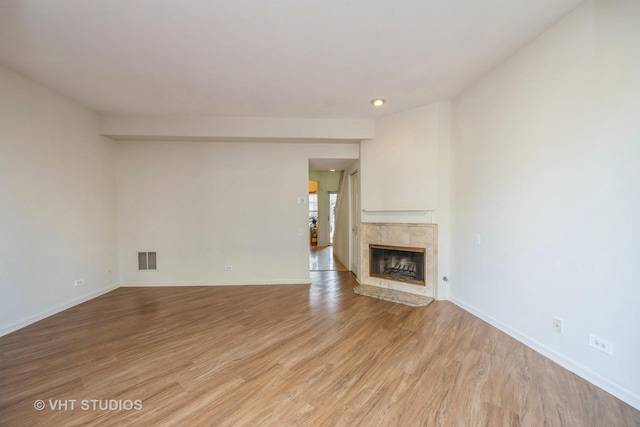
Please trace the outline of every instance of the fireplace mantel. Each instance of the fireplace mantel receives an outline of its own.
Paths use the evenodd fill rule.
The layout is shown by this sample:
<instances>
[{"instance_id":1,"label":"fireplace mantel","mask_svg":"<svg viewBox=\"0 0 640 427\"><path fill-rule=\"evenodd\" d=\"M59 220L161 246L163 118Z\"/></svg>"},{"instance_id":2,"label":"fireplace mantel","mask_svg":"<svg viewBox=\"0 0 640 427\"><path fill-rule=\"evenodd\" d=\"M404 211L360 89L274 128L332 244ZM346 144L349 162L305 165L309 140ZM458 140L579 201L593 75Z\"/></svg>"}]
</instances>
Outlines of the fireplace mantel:
<instances>
[{"instance_id":1,"label":"fireplace mantel","mask_svg":"<svg viewBox=\"0 0 640 427\"><path fill-rule=\"evenodd\" d=\"M434 209L398 209L394 210L384 209L362 209L362 213L372 213L376 214L385 213L391 214L398 213L420 213L425 214L428 212L434 212Z\"/></svg>"},{"instance_id":2,"label":"fireplace mantel","mask_svg":"<svg viewBox=\"0 0 640 427\"><path fill-rule=\"evenodd\" d=\"M434 220L435 209L426 208L424 209L362 209L363 222L374 224L379 223L416 224L434 223L433 218Z\"/></svg>"},{"instance_id":3,"label":"fireplace mantel","mask_svg":"<svg viewBox=\"0 0 640 427\"><path fill-rule=\"evenodd\" d=\"M360 280L361 284L374 286L427 296L437 299L437 224L399 223L381 223L363 222L361 226L361 275ZM370 276L370 270L369 249L370 245L397 246L420 248L425 248L425 286L393 280Z\"/></svg>"}]
</instances>

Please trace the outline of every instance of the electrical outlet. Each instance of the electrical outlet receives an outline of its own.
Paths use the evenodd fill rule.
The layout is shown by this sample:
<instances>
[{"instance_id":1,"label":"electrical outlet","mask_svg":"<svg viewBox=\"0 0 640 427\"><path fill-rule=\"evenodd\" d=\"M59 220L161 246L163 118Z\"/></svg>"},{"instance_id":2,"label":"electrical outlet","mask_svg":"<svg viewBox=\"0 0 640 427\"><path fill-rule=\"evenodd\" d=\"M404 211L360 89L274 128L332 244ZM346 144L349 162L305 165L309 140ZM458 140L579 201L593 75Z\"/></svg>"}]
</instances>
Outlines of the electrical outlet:
<instances>
[{"instance_id":1,"label":"electrical outlet","mask_svg":"<svg viewBox=\"0 0 640 427\"><path fill-rule=\"evenodd\" d=\"M589 344L593 347L610 355L614 354L613 353L613 344L608 341L598 337L590 333L589 338Z\"/></svg>"},{"instance_id":2,"label":"electrical outlet","mask_svg":"<svg viewBox=\"0 0 640 427\"><path fill-rule=\"evenodd\" d=\"M555 317L554 316L552 326L553 324L553 331L559 334L562 334L563 332L563 320L559 318Z\"/></svg>"},{"instance_id":3,"label":"electrical outlet","mask_svg":"<svg viewBox=\"0 0 640 427\"><path fill-rule=\"evenodd\" d=\"M80 286L84 284L84 280L83 279L79 279L74 282L74 286Z\"/></svg>"},{"instance_id":4,"label":"electrical outlet","mask_svg":"<svg viewBox=\"0 0 640 427\"><path fill-rule=\"evenodd\" d=\"M479 246L480 244L481 246L481 239L482 241L481 234L479 233L475 233L474 238L474 244Z\"/></svg>"},{"instance_id":5,"label":"electrical outlet","mask_svg":"<svg viewBox=\"0 0 640 427\"><path fill-rule=\"evenodd\" d=\"M230 265L226 265L225 268L226 271L230 271L234 268Z\"/></svg>"},{"instance_id":6,"label":"electrical outlet","mask_svg":"<svg viewBox=\"0 0 640 427\"><path fill-rule=\"evenodd\" d=\"M300 236L300 237L304 236L304 229L300 228L298 230L298 236Z\"/></svg>"}]
</instances>

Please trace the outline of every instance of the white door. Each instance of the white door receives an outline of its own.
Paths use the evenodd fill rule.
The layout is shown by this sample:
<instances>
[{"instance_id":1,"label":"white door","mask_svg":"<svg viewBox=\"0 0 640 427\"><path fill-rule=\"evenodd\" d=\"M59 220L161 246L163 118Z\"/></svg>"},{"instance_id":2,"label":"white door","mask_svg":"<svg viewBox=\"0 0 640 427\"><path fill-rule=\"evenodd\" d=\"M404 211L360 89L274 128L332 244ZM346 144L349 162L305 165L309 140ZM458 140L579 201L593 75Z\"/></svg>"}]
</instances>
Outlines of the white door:
<instances>
[{"instance_id":1,"label":"white door","mask_svg":"<svg viewBox=\"0 0 640 427\"><path fill-rule=\"evenodd\" d=\"M359 200L358 171L357 171L350 175L349 187L350 191L350 223L351 227L350 252L350 269L357 277L359 273L360 247L360 235L359 231L360 223Z\"/></svg>"},{"instance_id":2,"label":"white door","mask_svg":"<svg viewBox=\"0 0 640 427\"><path fill-rule=\"evenodd\" d=\"M329 245L333 245L333 241L335 228L335 211L337 202L338 192L329 191L329 196Z\"/></svg>"}]
</instances>

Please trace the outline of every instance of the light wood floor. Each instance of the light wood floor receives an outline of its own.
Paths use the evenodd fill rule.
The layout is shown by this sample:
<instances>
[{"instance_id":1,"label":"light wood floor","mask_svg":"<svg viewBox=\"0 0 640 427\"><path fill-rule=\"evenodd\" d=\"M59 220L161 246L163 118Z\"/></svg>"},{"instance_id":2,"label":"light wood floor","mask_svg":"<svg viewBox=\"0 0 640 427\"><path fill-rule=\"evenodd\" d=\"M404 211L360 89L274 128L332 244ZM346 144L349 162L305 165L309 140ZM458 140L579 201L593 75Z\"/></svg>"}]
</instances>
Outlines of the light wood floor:
<instances>
[{"instance_id":1,"label":"light wood floor","mask_svg":"<svg viewBox=\"0 0 640 427\"><path fill-rule=\"evenodd\" d=\"M165 288L122 288L25 328L0 339L0 426L88 424L92 425L259 426L305 425L313 426L640 426L640 413L452 304L438 301L425 308L412 308L352 294L355 282L350 272L317 272L312 274L313 285ZM35 399L118 399L142 400L141 411L38 410L33 407Z\"/></svg>"},{"instance_id":2,"label":"light wood floor","mask_svg":"<svg viewBox=\"0 0 640 427\"><path fill-rule=\"evenodd\" d=\"M333 246L323 246L325 247L312 246L309 251L310 265L310 271L347 271L347 269L333 253Z\"/></svg>"}]
</instances>

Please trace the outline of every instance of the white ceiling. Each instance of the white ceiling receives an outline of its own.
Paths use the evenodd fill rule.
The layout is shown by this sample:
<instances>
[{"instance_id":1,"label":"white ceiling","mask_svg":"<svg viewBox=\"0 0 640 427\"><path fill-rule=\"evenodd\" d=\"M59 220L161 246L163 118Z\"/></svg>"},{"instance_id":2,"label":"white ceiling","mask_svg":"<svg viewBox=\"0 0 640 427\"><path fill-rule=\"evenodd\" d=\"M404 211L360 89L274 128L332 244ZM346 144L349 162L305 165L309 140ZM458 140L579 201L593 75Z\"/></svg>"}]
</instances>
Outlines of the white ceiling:
<instances>
[{"instance_id":1,"label":"white ceiling","mask_svg":"<svg viewBox=\"0 0 640 427\"><path fill-rule=\"evenodd\" d=\"M1 0L0 5L0 63L82 103L97 112L125 114L204 114L222 116L332 118L372 118L451 98L579 4L582 0L275 0L251 1L223 0ZM368 100L380 96L389 100L383 109L373 109Z\"/></svg>"}]
</instances>

